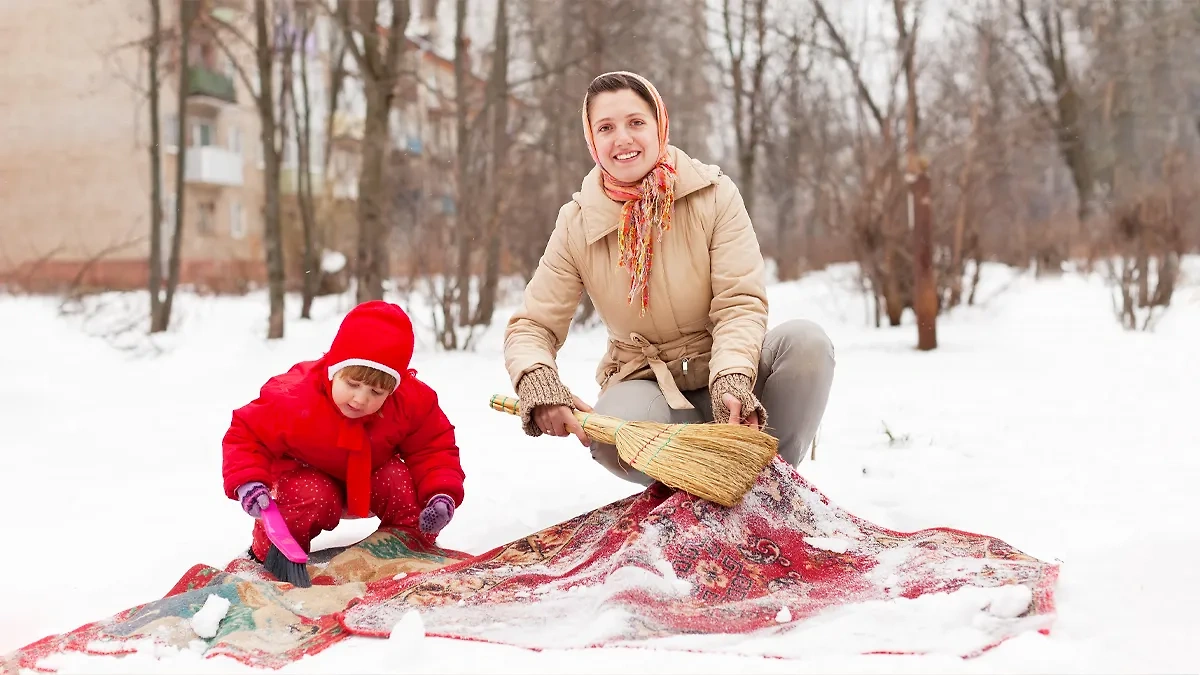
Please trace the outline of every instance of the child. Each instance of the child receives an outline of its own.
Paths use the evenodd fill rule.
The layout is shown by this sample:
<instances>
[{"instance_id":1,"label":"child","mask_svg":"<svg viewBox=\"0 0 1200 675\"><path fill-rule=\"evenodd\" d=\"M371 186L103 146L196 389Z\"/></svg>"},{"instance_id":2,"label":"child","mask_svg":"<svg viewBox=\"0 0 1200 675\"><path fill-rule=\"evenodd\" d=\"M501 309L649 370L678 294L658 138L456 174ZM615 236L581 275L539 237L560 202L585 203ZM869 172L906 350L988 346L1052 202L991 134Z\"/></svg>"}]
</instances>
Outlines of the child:
<instances>
[{"instance_id":1,"label":"child","mask_svg":"<svg viewBox=\"0 0 1200 675\"><path fill-rule=\"evenodd\" d=\"M264 561L270 544L259 516L273 498L294 539L308 552L313 536L335 528L342 517L379 517L383 527L419 528L431 541L448 524L464 495L464 477L453 427L438 405L436 393L408 370L415 340L410 319L398 305L372 300L355 307L344 318L328 352L319 360L302 362L267 381L256 400L234 411L231 425L223 439L224 492L255 519L250 552L260 563Z\"/></svg>"}]
</instances>

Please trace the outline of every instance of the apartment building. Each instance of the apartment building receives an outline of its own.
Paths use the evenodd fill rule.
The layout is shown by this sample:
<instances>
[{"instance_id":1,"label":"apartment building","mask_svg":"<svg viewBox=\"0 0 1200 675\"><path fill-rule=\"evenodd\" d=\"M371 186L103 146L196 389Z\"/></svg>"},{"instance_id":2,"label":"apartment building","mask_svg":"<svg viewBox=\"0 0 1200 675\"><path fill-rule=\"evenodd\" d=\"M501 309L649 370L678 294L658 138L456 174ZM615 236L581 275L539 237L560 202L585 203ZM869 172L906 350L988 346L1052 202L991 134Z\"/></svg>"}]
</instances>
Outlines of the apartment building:
<instances>
[{"instance_id":1,"label":"apartment building","mask_svg":"<svg viewBox=\"0 0 1200 675\"><path fill-rule=\"evenodd\" d=\"M93 287L124 289L145 287L148 277L151 194L147 54L140 44L151 33L148 7L119 0L95 0L84 3L50 2L0 3L0 88L6 93L0 114L0 282L37 290L54 290L77 281ZM175 177L179 142L186 144L184 174L185 216L181 282L201 288L227 291L264 278L262 238L262 153L253 95L230 60L206 31L192 31L187 70L182 73L186 88L183 139L179 138L177 97L180 78L177 42L164 47L160 60L164 248L168 249L175 222ZM205 11L242 15L239 0L209 0ZM164 32L177 25L178 2L162 2Z\"/></svg>"},{"instance_id":2,"label":"apartment building","mask_svg":"<svg viewBox=\"0 0 1200 675\"><path fill-rule=\"evenodd\" d=\"M6 94L0 112L0 284L40 291L57 290L74 283L105 289L138 289L147 286L151 200L147 55L141 44L150 33L149 8L121 0L90 0L84 3L50 2L0 3L0 86ZM179 142L185 144L185 212L181 283L204 290L238 291L265 280L263 240L263 162L259 120L253 96L259 82L251 53L238 53L250 87L208 31L192 31L184 83L187 91L182 140L178 128L179 57L173 39L164 47L160 62L164 250L168 250L175 223L175 176ZM446 33L434 13L434 0L415 3L403 68L418 75L402 82L390 120L389 174L398 175L393 199L411 225L448 223L455 215L454 152L454 63L445 53ZM339 37L326 16L296 58L308 59L314 187L322 201L318 216L325 247L351 255L356 246L355 203L365 104L360 82L349 77L329 123L330 46ZM299 278L299 219L293 198L298 181L295 143L284 148L281 182L288 277ZM393 273L410 271L417 227L396 227L391 266ZM204 9L253 33L246 0L206 0ZM168 33L177 23L178 3L163 1L162 23ZM332 130L328 149L323 142L326 126Z\"/></svg>"}]
</instances>

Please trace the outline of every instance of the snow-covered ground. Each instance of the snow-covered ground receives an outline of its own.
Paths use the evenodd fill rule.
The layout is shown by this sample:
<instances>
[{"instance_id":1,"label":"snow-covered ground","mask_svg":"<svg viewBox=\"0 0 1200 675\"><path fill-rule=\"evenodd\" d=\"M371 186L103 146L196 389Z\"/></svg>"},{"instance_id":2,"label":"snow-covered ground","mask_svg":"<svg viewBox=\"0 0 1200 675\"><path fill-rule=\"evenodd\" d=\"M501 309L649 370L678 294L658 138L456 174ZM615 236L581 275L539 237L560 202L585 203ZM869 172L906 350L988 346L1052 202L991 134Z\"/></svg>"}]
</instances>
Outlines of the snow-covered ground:
<instances>
[{"instance_id":1,"label":"snow-covered ground","mask_svg":"<svg viewBox=\"0 0 1200 675\"><path fill-rule=\"evenodd\" d=\"M1196 509L1200 464L1200 261L1192 259L1174 305L1152 333L1125 333L1112 316L1111 297L1100 279L1074 275L1039 282L997 266L986 268L980 307L958 309L940 322L938 351L918 354L912 325L880 330L867 326L865 301L852 290L852 270L839 268L771 288L772 324L798 316L820 321L837 345L837 373L815 460L800 470L835 502L860 516L899 531L945 525L999 537L1032 555L1062 562L1057 621L1050 637L1030 633L974 659L853 655L827 625L820 646L796 660L622 649L538 653L487 644L420 638L419 626L397 630L394 640L351 639L286 670L310 672L615 672L810 672L1179 672L1197 667L1189 636L1200 634L1200 529ZM120 350L90 332L142 298L115 295L100 318L59 317L57 303L47 298L0 297L2 342L0 490L0 654L161 595L195 562L221 566L247 545L250 520L221 492L219 443L233 408L252 398L265 378L323 352L348 306L345 298L322 298L311 322L294 321L299 302L289 297L288 338L270 345L264 340L266 299L258 294L238 299L183 296L177 301L183 321L151 351L145 338L127 335L136 350ZM467 478L467 499L441 540L447 546L476 553L637 491L593 464L586 451L571 439L526 439L514 418L489 409L488 396L512 389L503 370L499 320L472 353L440 353L425 345L414 358L420 376L434 386L458 431ZM155 663L149 654L126 658L72 656L54 659L66 672L202 672L246 670L236 662L182 652ZM560 358L569 385L587 399L597 394L592 372L604 338L601 329L574 332ZM317 547L351 543L373 529L373 521L353 521L317 539Z\"/></svg>"}]
</instances>

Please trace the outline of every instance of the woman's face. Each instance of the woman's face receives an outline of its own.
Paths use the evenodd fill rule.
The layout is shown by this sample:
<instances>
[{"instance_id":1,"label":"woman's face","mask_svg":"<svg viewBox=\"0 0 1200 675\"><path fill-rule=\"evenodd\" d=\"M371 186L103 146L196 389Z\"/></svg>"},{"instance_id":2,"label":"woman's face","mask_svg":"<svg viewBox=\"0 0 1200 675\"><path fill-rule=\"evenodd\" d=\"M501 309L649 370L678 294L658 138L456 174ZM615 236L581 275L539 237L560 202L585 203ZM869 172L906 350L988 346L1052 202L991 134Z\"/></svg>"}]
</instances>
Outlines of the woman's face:
<instances>
[{"instance_id":1,"label":"woman's face","mask_svg":"<svg viewBox=\"0 0 1200 675\"><path fill-rule=\"evenodd\" d=\"M595 147L601 166L620 182L638 183L655 166L659 153L657 123L650 105L633 91L627 89L613 92L603 92L591 98L589 116Z\"/></svg>"}]
</instances>

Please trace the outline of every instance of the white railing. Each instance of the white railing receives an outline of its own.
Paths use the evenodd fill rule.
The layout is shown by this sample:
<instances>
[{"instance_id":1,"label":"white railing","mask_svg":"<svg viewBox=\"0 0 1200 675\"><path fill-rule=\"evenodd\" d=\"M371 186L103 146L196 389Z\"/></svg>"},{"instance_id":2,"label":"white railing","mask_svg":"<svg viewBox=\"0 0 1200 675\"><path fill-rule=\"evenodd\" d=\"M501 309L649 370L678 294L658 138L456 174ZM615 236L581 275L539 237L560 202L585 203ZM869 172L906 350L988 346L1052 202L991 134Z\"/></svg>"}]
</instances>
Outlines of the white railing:
<instances>
[{"instance_id":1,"label":"white railing","mask_svg":"<svg viewBox=\"0 0 1200 675\"><path fill-rule=\"evenodd\" d=\"M241 155L220 147L213 146L189 147L186 155L185 178L188 182L233 186L240 186L244 183L243 160Z\"/></svg>"}]
</instances>

